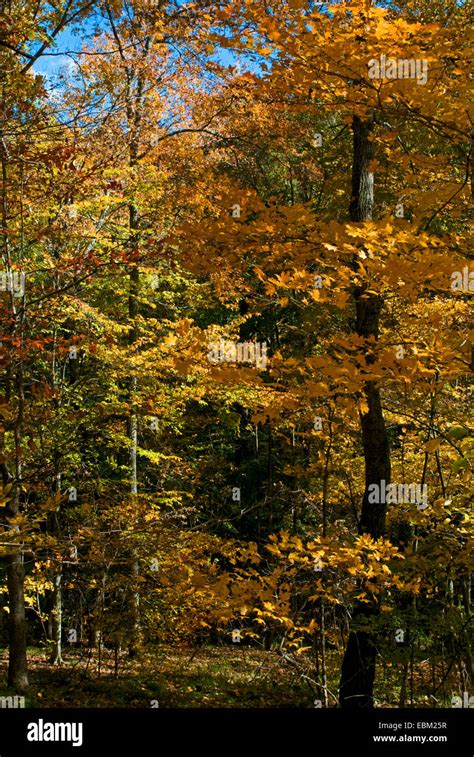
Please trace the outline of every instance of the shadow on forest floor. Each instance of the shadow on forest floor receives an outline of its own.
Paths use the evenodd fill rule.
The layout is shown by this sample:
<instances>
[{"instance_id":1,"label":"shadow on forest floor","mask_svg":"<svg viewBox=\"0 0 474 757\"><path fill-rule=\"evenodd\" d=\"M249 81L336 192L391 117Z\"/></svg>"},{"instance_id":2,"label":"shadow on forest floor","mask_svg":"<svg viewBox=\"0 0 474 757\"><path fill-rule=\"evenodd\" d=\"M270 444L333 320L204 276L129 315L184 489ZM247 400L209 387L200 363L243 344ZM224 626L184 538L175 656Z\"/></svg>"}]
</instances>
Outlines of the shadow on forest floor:
<instances>
[{"instance_id":1,"label":"shadow on forest floor","mask_svg":"<svg viewBox=\"0 0 474 757\"><path fill-rule=\"evenodd\" d=\"M86 707L187 708L314 708L316 700L322 697L311 660L305 657L289 663L276 652L247 647L223 646L184 647L162 645L146 648L138 658L132 659L123 651L116 660L114 650L102 650L100 662L96 650L91 660L88 650L68 648L64 653L64 665L49 665L47 648L28 648L30 688L26 700L26 707ZM446 682L446 690L435 700L429 696L429 666L425 663L415 679L416 698L413 707L450 707L450 692L457 689L454 671ZM379 665L377 691L376 707L398 707L401 668L395 665L383 670ZM328 655L328 691L336 692L340 661L336 656L331 660ZM0 653L0 696L7 696L13 692L6 690L7 654L4 649ZM330 707L337 706L333 695L328 702Z\"/></svg>"},{"instance_id":2,"label":"shadow on forest floor","mask_svg":"<svg viewBox=\"0 0 474 757\"><path fill-rule=\"evenodd\" d=\"M124 652L118 658L118 677L114 675L114 651L108 650L103 654L100 673L97 656L88 662L87 654L69 650L65 652L63 666L53 666L48 663L47 650L32 648L28 649L30 689L26 698L26 707L152 707L153 699L162 707L313 707L317 695L300 673L285 664L277 653L246 648L224 647L181 648L160 646L146 651L136 660L130 660ZM2 651L0 658L0 695L6 695L5 683L7 671L6 652Z\"/></svg>"}]
</instances>

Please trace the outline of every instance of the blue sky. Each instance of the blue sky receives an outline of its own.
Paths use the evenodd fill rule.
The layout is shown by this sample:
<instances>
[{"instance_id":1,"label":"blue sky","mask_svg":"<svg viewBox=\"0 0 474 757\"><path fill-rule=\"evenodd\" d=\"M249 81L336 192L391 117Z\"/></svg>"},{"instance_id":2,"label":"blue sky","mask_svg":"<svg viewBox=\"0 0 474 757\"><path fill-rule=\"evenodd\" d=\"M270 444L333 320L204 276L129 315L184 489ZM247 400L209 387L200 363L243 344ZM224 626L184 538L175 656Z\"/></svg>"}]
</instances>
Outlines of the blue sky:
<instances>
[{"instance_id":1,"label":"blue sky","mask_svg":"<svg viewBox=\"0 0 474 757\"><path fill-rule=\"evenodd\" d=\"M49 84L53 87L54 81L54 75L63 67L67 65L71 65L71 57L64 55L57 55L63 51L79 51L82 47L85 39L85 35L74 35L70 30L66 29L61 33L59 33L56 39L56 45L48 49L35 64L33 69L36 73L44 75L47 79ZM48 55L48 53L54 53L54 55Z\"/></svg>"},{"instance_id":2,"label":"blue sky","mask_svg":"<svg viewBox=\"0 0 474 757\"><path fill-rule=\"evenodd\" d=\"M35 64L33 69L36 73L41 74L47 78L50 85L54 87L54 77L62 67L72 65L70 56L58 54L64 52L71 52L80 51L86 41L91 39L94 29L97 29L97 17L94 24L90 20L84 24L81 33L74 33L70 29L66 29L57 35L55 47L49 47L46 52ZM226 65L235 65L238 59L228 50L223 49L218 53L218 58L220 62ZM248 64L250 68L254 68L254 64ZM105 30L107 25L103 21Z\"/></svg>"}]
</instances>

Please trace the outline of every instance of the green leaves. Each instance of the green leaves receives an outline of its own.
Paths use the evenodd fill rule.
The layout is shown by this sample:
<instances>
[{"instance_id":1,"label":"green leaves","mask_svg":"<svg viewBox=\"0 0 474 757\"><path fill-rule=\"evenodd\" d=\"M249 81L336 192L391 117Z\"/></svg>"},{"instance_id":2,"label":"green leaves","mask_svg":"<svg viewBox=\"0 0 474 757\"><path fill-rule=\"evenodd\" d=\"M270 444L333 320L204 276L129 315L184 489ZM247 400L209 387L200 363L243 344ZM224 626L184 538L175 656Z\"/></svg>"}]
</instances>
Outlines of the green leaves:
<instances>
[{"instance_id":1,"label":"green leaves","mask_svg":"<svg viewBox=\"0 0 474 757\"><path fill-rule=\"evenodd\" d=\"M447 434L450 438L457 440L461 440L469 436L470 432L467 428L460 426L453 426L448 429Z\"/></svg>"}]
</instances>

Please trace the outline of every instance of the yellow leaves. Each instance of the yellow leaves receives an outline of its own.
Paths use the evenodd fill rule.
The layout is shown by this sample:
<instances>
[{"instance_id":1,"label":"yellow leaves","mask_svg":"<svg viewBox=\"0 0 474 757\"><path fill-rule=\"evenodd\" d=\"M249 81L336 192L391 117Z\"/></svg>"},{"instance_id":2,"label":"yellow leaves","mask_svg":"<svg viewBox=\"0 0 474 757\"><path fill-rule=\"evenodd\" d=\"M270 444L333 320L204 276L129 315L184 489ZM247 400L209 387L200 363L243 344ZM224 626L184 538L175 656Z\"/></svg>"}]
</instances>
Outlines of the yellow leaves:
<instances>
[{"instance_id":1,"label":"yellow leaves","mask_svg":"<svg viewBox=\"0 0 474 757\"><path fill-rule=\"evenodd\" d=\"M280 556L282 553L280 549L277 545L271 544L270 545L266 545L266 547L267 551L276 556Z\"/></svg>"},{"instance_id":2,"label":"yellow leaves","mask_svg":"<svg viewBox=\"0 0 474 757\"><path fill-rule=\"evenodd\" d=\"M365 398L361 397L360 397L357 402L357 406L362 415L366 415L369 411L369 407L367 402Z\"/></svg>"},{"instance_id":3,"label":"yellow leaves","mask_svg":"<svg viewBox=\"0 0 474 757\"><path fill-rule=\"evenodd\" d=\"M346 569L349 575L355 576L358 574L359 570L359 566L354 564L355 565L349 565Z\"/></svg>"},{"instance_id":4,"label":"yellow leaves","mask_svg":"<svg viewBox=\"0 0 474 757\"><path fill-rule=\"evenodd\" d=\"M307 628L309 633L313 633L317 632L320 628L320 626L314 618L312 618L309 622Z\"/></svg>"},{"instance_id":5,"label":"yellow leaves","mask_svg":"<svg viewBox=\"0 0 474 757\"><path fill-rule=\"evenodd\" d=\"M10 420L11 418L11 411L9 410L7 405L1 405L0 403L0 417L5 420Z\"/></svg>"},{"instance_id":6,"label":"yellow leaves","mask_svg":"<svg viewBox=\"0 0 474 757\"><path fill-rule=\"evenodd\" d=\"M421 578L417 578L410 581L403 583L403 590L411 593L415 595L420 594L421 582Z\"/></svg>"},{"instance_id":7,"label":"yellow leaves","mask_svg":"<svg viewBox=\"0 0 474 757\"><path fill-rule=\"evenodd\" d=\"M305 387L306 391L306 396L309 398L326 397L329 391L329 388L327 384L323 382L307 382Z\"/></svg>"},{"instance_id":8,"label":"yellow leaves","mask_svg":"<svg viewBox=\"0 0 474 757\"><path fill-rule=\"evenodd\" d=\"M57 510L61 502L62 496L59 494L48 498L40 504L40 510L43 512L53 512Z\"/></svg>"},{"instance_id":9,"label":"yellow leaves","mask_svg":"<svg viewBox=\"0 0 474 757\"><path fill-rule=\"evenodd\" d=\"M268 281L265 284L265 293L269 296L273 296L276 292L276 288L274 284Z\"/></svg>"},{"instance_id":10,"label":"yellow leaves","mask_svg":"<svg viewBox=\"0 0 474 757\"><path fill-rule=\"evenodd\" d=\"M424 446L425 450L429 453L433 453L439 450L442 441L441 437L437 437L437 438L427 441Z\"/></svg>"},{"instance_id":11,"label":"yellow leaves","mask_svg":"<svg viewBox=\"0 0 474 757\"><path fill-rule=\"evenodd\" d=\"M12 498L8 496L12 489L12 484L7 484L0 489L0 507L4 507L6 506L8 502L10 502Z\"/></svg>"}]
</instances>

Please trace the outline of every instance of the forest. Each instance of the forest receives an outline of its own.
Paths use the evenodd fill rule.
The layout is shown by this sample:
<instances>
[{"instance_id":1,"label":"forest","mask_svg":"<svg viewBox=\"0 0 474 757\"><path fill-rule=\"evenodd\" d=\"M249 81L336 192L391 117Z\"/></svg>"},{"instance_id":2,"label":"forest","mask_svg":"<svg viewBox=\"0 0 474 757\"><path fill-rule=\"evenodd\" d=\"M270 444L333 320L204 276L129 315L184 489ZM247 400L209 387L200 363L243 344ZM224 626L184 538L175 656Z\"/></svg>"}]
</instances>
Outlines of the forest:
<instances>
[{"instance_id":1,"label":"forest","mask_svg":"<svg viewBox=\"0 0 474 757\"><path fill-rule=\"evenodd\" d=\"M472 320L474 162L472 4L463 0L142 0L0 0L0 703L2 707L57 708L457 708L474 707L472 632L473 325Z\"/></svg>"}]
</instances>

